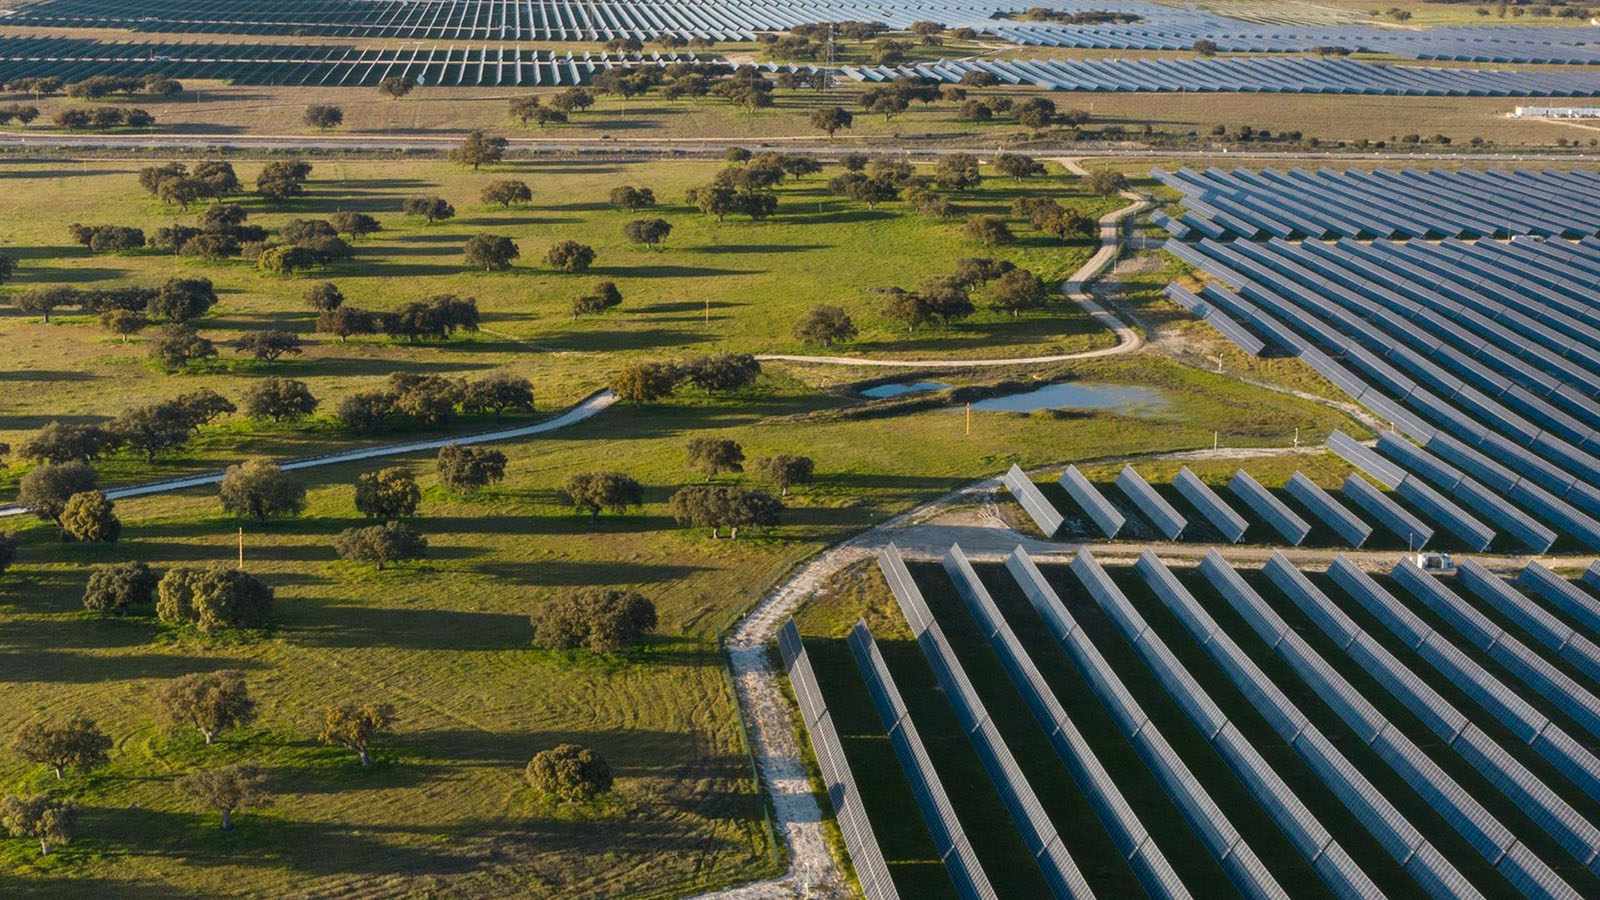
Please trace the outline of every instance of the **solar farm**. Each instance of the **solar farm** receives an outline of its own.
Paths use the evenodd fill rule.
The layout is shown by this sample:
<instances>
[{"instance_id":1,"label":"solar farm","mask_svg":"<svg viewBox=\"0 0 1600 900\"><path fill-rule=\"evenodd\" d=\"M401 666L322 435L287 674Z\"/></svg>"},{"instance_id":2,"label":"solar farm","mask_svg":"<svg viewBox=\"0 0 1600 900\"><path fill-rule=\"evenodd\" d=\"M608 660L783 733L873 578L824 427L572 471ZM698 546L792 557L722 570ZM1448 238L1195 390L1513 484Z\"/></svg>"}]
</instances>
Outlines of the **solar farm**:
<instances>
[{"instance_id":1,"label":"solar farm","mask_svg":"<svg viewBox=\"0 0 1600 900\"><path fill-rule=\"evenodd\" d=\"M1600 126L1600 0L925 0L18 0L0 10L0 751L0 900L407 900L1583 900L1600 897Z\"/></svg>"}]
</instances>

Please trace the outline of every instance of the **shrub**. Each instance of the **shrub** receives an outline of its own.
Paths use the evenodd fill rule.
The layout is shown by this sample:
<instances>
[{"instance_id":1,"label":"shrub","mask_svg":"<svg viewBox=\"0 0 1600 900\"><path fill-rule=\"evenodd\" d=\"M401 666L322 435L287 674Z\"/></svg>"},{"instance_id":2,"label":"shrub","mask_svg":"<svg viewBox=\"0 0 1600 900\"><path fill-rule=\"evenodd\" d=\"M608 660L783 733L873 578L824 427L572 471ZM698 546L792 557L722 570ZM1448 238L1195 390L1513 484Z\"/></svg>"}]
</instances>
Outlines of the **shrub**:
<instances>
[{"instance_id":1,"label":"shrub","mask_svg":"<svg viewBox=\"0 0 1600 900\"><path fill-rule=\"evenodd\" d=\"M219 490L222 507L225 511L235 515L251 517L263 522L270 516L298 514L305 505L305 486L269 460L254 459L226 468Z\"/></svg>"},{"instance_id":2,"label":"shrub","mask_svg":"<svg viewBox=\"0 0 1600 900\"><path fill-rule=\"evenodd\" d=\"M436 462L437 470L442 483L452 489L462 493L469 493L504 478L506 456L499 450L451 444L440 449Z\"/></svg>"},{"instance_id":3,"label":"shrub","mask_svg":"<svg viewBox=\"0 0 1600 900\"><path fill-rule=\"evenodd\" d=\"M580 272L586 270L593 262L596 254L592 247L570 240L563 240L550 247L545 258L546 263L552 267L564 272Z\"/></svg>"},{"instance_id":4,"label":"shrub","mask_svg":"<svg viewBox=\"0 0 1600 900\"><path fill-rule=\"evenodd\" d=\"M144 563L139 562L96 565L91 571L83 597L84 607L90 611L121 614L153 602L159 577Z\"/></svg>"},{"instance_id":5,"label":"shrub","mask_svg":"<svg viewBox=\"0 0 1600 900\"><path fill-rule=\"evenodd\" d=\"M158 583L156 611L159 619L170 624L186 624L207 632L224 628L259 628L265 626L273 603L273 590L246 572L217 564L206 568L176 567L168 571Z\"/></svg>"},{"instance_id":6,"label":"shrub","mask_svg":"<svg viewBox=\"0 0 1600 900\"><path fill-rule=\"evenodd\" d=\"M419 559L426 553L427 540L407 524L391 521L381 525L347 528L334 538L334 548L341 558L346 560L372 562L380 572L389 563Z\"/></svg>"},{"instance_id":7,"label":"shrub","mask_svg":"<svg viewBox=\"0 0 1600 900\"><path fill-rule=\"evenodd\" d=\"M402 467L390 467L374 472L364 473L358 476L355 486L354 503L357 510L368 518L393 519L413 516L420 502L420 490L415 479L408 470Z\"/></svg>"},{"instance_id":8,"label":"shrub","mask_svg":"<svg viewBox=\"0 0 1600 900\"><path fill-rule=\"evenodd\" d=\"M294 379L271 377L253 383L246 391L243 398L245 413L253 418L285 421L303 418L311 414L318 407L318 402L304 382Z\"/></svg>"},{"instance_id":9,"label":"shrub","mask_svg":"<svg viewBox=\"0 0 1600 900\"><path fill-rule=\"evenodd\" d=\"M573 744L562 744L535 754L526 767L525 776L529 784L540 791L570 802L586 802L612 789L614 776L604 758L592 750Z\"/></svg>"},{"instance_id":10,"label":"shrub","mask_svg":"<svg viewBox=\"0 0 1600 900\"><path fill-rule=\"evenodd\" d=\"M100 491L92 490L77 493L69 497L62 510L60 521L64 535L76 541L113 543L120 535L121 523L114 511L114 503Z\"/></svg>"},{"instance_id":11,"label":"shrub","mask_svg":"<svg viewBox=\"0 0 1600 900\"><path fill-rule=\"evenodd\" d=\"M590 588L567 593L546 603L533 618L534 635L533 644L536 648L568 650L583 648L595 653L616 653L633 646L657 625L656 611L652 602L636 592L612 588Z\"/></svg>"}]
</instances>

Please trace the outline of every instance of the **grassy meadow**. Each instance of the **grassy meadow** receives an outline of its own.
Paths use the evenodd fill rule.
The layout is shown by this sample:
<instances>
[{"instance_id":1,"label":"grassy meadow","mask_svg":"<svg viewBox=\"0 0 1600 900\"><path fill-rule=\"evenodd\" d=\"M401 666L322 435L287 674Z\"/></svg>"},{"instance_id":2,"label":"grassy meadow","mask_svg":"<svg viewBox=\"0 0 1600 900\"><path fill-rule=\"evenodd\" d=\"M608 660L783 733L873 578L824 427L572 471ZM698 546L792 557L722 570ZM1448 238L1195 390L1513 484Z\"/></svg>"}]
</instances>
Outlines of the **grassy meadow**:
<instances>
[{"instance_id":1,"label":"grassy meadow","mask_svg":"<svg viewBox=\"0 0 1600 900\"><path fill-rule=\"evenodd\" d=\"M1284 445L1296 426L1321 434L1347 419L1324 405L1149 354L1025 371L937 374L958 387L1071 379L1158 388L1169 402L1135 416L1089 412L975 413L970 435L952 397L863 402L854 383L886 372L770 364L755 387L710 398L692 391L646 407L618 406L568 431L501 444L509 459L506 481L464 498L443 489L428 456L384 460L413 469L424 491L416 526L430 541L427 559L380 572L336 559L331 538L356 523L351 482L377 463L304 470L310 500L303 516L261 524L222 514L212 488L118 502L124 536L114 545L63 543L53 525L19 516L20 560L0 577L0 731L81 712L115 738L110 765L63 780L0 752L3 790L70 792L84 806L77 840L43 859L29 840L0 839L0 893L30 897L388 896L667 897L777 872L716 638L797 562L879 521L1005 467L1210 446ZM357 243L355 259L304 278L268 277L239 260L211 263L149 251L97 256L68 243L67 223L116 223L153 229L197 215L165 208L137 188L138 163L53 161L0 164L0 176L17 195L49 192L49 203L0 209L0 237L22 265L7 297L44 283L104 287L202 275L214 279L222 302L196 324L223 356L171 375L149 365L141 340L124 343L72 311L43 320L1 305L0 439L16 442L48 421L103 421L126 407L207 386L235 399L251 380L277 374L306 380L325 408L308 422L272 426L232 415L151 465L120 452L95 463L107 482L219 467L247 455L299 456L357 443L325 413L342 394L376 386L392 371L457 375L509 370L532 380L541 417L589 393L625 362L724 351L795 351L791 321L817 301L845 305L863 334L840 352L870 355L992 356L1105 346L1113 339L1061 301L1016 319L985 311L950 329L908 332L880 318L874 288L947 272L958 257L987 251L963 241L957 224L920 219L895 202L870 210L822 194L826 173L780 187L781 208L770 222L713 221L680 205L683 188L710 179L715 163L512 162L480 172L440 162L317 160L308 196L276 210L245 200L263 226L355 208L378 216L386 230ZM236 559L242 528L245 566L277 591L272 625L263 631L209 636L162 625L149 616L101 617L81 609L88 565L138 559L157 567ZM781 526L720 542L671 520L667 497L700 477L685 468L683 442L699 434L737 439L750 458L788 451L816 459L817 481L791 492ZM558 594L591 584L638 589L656 602L662 624L640 650L615 658L532 651L530 615ZM432 345L315 335L302 292L324 276L339 284L353 305L380 310L445 292L478 298L483 331ZM153 696L168 678L227 667L242 670L262 713L253 726L224 733L215 747L159 727ZM529 755L566 740L597 748L618 774L615 793L591 804L555 804L521 779ZM241 811L230 834L173 789L175 778L194 769L247 759L265 767L275 794L271 805ZM325 705L372 700L394 703L400 722L364 771L351 753L314 740ZM557 491L570 473L624 470L646 486L644 506L592 523L561 505ZM675 231L659 252L627 245L604 195L618 183L652 187ZM1083 195L1075 178L1055 174L1019 184L994 177L956 201L971 210L1004 212L1016 195L1048 193L1095 216L1122 202ZM1018 224L1019 242L992 250L1056 281L1082 263L1090 246L1048 240ZM226 342L264 327L290 329L307 341L305 355L269 365L241 360ZM479 231L513 236L523 253L512 271L485 274L464 268L460 245ZM567 237L596 246L596 268L580 276L554 273L541 263L546 246ZM617 281L626 301L612 313L572 320L569 301L601 279ZM534 202L504 211L477 202L482 184L501 177L529 181ZM402 198L433 193L454 202L458 218L429 226L398 213ZM8 496L30 463L14 460L0 482ZM488 419L465 417L456 428L482 430ZM235 164L248 183L259 164Z\"/></svg>"},{"instance_id":2,"label":"grassy meadow","mask_svg":"<svg viewBox=\"0 0 1600 900\"><path fill-rule=\"evenodd\" d=\"M277 375L305 380L328 413L345 393L374 388L393 371L459 376L501 370L531 378L541 410L567 406L598 387L627 361L719 352L803 352L789 331L801 313L817 302L844 306L862 333L837 353L905 357L1011 356L1088 349L1114 341L1091 319L1060 299L1018 318L984 309L948 329L907 330L879 315L881 299L872 289L893 285L912 288L924 277L948 273L957 257L993 253L1058 282L1086 259L1093 246L1081 239L1067 244L1013 221L1017 242L989 249L963 239L960 223L923 219L898 201L872 209L827 195L825 182L838 168L780 187L780 209L770 221L716 220L682 205L685 188L709 181L718 163L514 162L478 171L444 162L318 160L306 196L276 209L243 197L253 223L275 228L291 218L325 218L342 209L372 213L385 229L356 243L355 258L293 279L263 274L241 259L211 262L150 250L97 255L69 242L67 223L134 225L150 234L163 225L192 222L197 214L162 205L137 186L138 162L57 162L0 164L0 180L18 192L50 190L49 215L28 204L0 208L0 251L18 258L20 271L0 299L41 285L66 284L86 288L159 283L170 277L208 277L215 283L221 303L195 325L219 346L220 357L171 375L149 365L142 340L123 341L72 310L59 310L50 323L0 304L0 340L11 362L2 377L15 387L0 417L0 441L14 442L51 420L103 420L130 406L206 386L231 396L251 379ZM477 298L483 330L445 342L408 344L380 336L339 339L312 332L316 314L302 301L306 287L325 278L337 283L351 305L380 311L442 293ZM343 437L326 419L293 428L235 421L195 443L196 452L305 455ZM1059 173L1022 182L992 177L955 200L968 211L1005 214L1015 196L1049 195L1096 216L1123 203L1085 194L1076 178ZM225 345L248 331L272 328L295 332L305 343L305 354L265 365L235 354ZM461 247L478 232L511 236L522 252L513 269L489 274L466 267ZM542 261L548 246L566 238L593 245L598 258L586 273L558 273ZM615 282L625 298L620 309L574 320L570 302L604 279ZM674 228L663 248L654 251L626 242L621 225L642 216L666 218ZM485 183L508 177L529 182L534 201L507 210L478 200ZM398 211L405 197L435 195L453 202L457 217L430 225ZM613 209L605 200L610 188L623 184L651 187L662 205L636 213ZM258 165L237 164L241 179L252 184Z\"/></svg>"}]
</instances>

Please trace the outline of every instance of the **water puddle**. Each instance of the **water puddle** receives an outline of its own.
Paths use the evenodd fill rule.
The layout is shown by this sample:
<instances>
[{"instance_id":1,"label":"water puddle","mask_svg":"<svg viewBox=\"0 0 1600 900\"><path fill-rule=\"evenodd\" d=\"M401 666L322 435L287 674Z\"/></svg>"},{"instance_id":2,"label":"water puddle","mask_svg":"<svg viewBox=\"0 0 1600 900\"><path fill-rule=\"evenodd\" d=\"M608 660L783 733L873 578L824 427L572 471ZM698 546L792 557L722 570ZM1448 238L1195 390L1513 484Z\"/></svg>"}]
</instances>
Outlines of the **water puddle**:
<instances>
[{"instance_id":1,"label":"water puddle","mask_svg":"<svg viewBox=\"0 0 1600 900\"><path fill-rule=\"evenodd\" d=\"M860 392L862 396L873 398L895 397L910 394L938 391L947 389L953 386L944 383L929 381L919 381L914 383L886 384L880 385L865 389Z\"/></svg>"},{"instance_id":2,"label":"water puddle","mask_svg":"<svg viewBox=\"0 0 1600 900\"><path fill-rule=\"evenodd\" d=\"M1026 412L1048 409L1082 409L1106 411L1124 415L1146 415L1165 412L1171 407L1169 395L1158 389L1129 385L1066 382L1048 385L1031 391L988 398L971 403L974 410L991 411Z\"/></svg>"}]
</instances>

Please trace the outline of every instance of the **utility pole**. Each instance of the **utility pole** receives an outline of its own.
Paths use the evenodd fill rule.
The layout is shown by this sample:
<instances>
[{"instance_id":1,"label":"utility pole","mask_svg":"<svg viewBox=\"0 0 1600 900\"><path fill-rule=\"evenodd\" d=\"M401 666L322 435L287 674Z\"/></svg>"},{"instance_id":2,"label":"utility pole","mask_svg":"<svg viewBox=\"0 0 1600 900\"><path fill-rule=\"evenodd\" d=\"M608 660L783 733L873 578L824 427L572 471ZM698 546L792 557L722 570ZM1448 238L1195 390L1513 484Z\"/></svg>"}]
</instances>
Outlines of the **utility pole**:
<instances>
[{"instance_id":1,"label":"utility pole","mask_svg":"<svg viewBox=\"0 0 1600 900\"><path fill-rule=\"evenodd\" d=\"M238 569L242 570L244 565L244 551L243 530L241 525L238 530Z\"/></svg>"},{"instance_id":2,"label":"utility pole","mask_svg":"<svg viewBox=\"0 0 1600 900\"><path fill-rule=\"evenodd\" d=\"M971 403L969 402L965 404L965 432L969 437L971 433Z\"/></svg>"}]
</instances>

